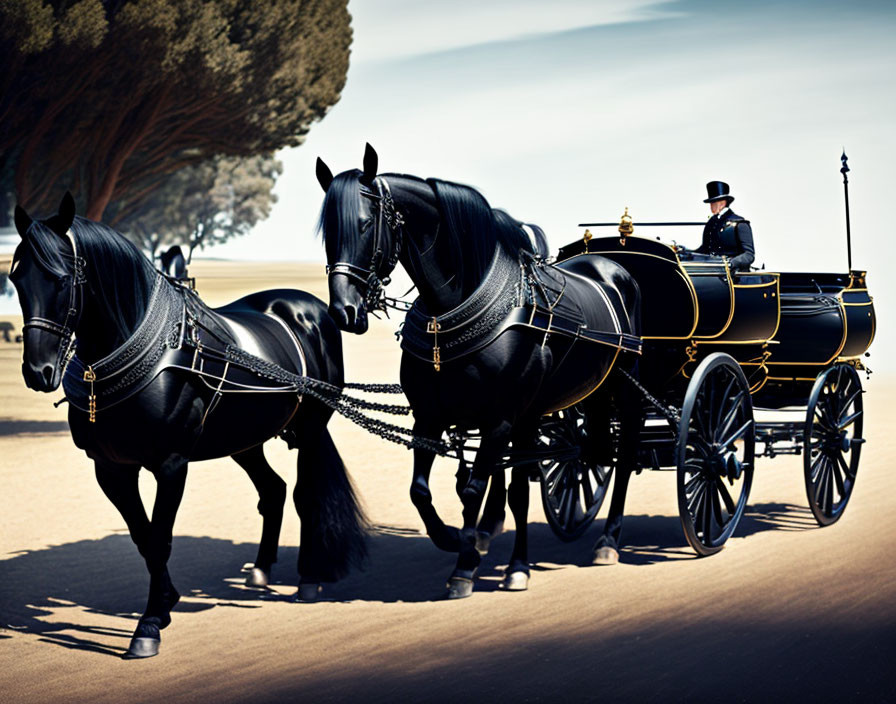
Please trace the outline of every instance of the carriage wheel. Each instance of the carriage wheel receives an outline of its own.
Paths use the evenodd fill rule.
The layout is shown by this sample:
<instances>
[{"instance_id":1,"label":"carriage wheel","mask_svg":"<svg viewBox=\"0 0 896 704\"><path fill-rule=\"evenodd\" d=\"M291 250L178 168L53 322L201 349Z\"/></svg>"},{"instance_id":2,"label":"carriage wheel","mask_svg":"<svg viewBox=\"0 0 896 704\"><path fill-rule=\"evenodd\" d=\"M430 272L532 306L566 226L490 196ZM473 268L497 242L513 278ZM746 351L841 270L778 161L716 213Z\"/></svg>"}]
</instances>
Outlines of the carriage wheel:
<instances>
[{"instance_id":1,"label":"carriage wheel","mask_svg":"<svg viewBox=\"0 0 896 704\"><path fill-rule=\"evenodd\" d=\"M588 435L588 422L581 403L543 418L539 427L539 449L549 449L553 457L540 461L542 503L548 523L555 535L565 542L570 542L581 536L593 521L604 500L612 471L596 463L586 461L580 454Z\"/></svg>"},{"instance_id":2,"label":"carriage wheel","mask_svg":"<svg viewBox=\"0 0 896 704\"><path fill-rule=\"evenodd\" d=\"M723 353L713 353L703 360L695 371L685 394L676 446L679 513L686 539L698 555L705 556L718 552L733 533L745 509L753 477L755 436L752 402L747 381L742 370L732 357Z\"/></svg>"},{"instance_id":3,"label":"carriage wheel","mask_svg":"<svg viewBox=\"0 0 896 704\"><path fill-rule=\"evenodd\" d=\"M830 525L840 518L851 495L856 477L863 438L863 405L861 381L855 368L846 364L837 364L818 374L810 396L804 433L804 475L809 505L819 525Z\"/></svg>"}]
</instances>

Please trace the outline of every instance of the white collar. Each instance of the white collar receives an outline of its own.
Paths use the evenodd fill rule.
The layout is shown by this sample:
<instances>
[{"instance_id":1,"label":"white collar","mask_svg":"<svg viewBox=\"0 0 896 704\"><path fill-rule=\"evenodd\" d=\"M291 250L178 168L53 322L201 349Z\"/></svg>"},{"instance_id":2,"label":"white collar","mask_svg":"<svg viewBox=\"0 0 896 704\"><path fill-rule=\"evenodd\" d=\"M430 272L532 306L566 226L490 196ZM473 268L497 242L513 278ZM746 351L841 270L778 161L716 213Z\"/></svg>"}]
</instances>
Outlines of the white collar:
<instances>
[{"instance_id":1,"label":"white collar","mask_svg":"<svg viewBox=\"0 0 896 704\"><path fill-rule=\"evenodd\" d=\"M714 217L716 217L720 219L731 209L727 206L718 212L718 213L714 214Z\"/></svg>"}]
</instances>

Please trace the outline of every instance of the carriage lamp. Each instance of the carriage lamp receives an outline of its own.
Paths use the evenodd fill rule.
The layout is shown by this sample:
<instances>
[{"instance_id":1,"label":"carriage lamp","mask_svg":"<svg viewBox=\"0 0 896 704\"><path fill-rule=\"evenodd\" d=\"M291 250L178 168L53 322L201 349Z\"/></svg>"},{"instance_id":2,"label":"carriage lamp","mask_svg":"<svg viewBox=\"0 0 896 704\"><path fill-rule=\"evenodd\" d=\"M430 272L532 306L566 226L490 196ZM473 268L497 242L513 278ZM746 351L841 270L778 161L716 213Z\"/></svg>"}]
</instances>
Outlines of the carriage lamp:
<instances>
[{"instance_id":1,"label":"carriage lamp","mask_svg":"<svg viewBox=\"0 0 896 704\"><path fill-rule=\"evenodd\" d=\"M620 224L618 230L620 234L620 244L625 247L626 241L626 237L633 234L633 226L632 219L628 212L628 208L626 205L625 211L621 218Z\"/></svg>"}]
</instances>

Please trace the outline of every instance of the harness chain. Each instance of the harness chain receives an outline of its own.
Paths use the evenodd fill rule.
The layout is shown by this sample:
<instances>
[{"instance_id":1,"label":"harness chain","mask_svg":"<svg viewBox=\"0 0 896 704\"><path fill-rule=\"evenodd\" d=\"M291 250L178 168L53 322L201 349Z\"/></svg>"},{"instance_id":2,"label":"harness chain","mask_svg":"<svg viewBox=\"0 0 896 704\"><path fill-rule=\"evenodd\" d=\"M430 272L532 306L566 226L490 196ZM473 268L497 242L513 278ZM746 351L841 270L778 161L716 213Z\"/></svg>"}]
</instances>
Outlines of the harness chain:
<instances>
[{"instance_id":1,"label":"harness chain","mask_svg":"<svg viewBox=\"0 0 896 704\"><path fill-rule=\"evenodd\" d=\"M680 410L673 406L667 406L657 399L642 385L632 376L622 368L618 370L637 388L650 404L654 406L670 423L677 427L681 422Z\"/></svg>"},{"instance_id":2,"label":"harness chain","mask_svg":"<svg viewBox=\"0 0 896 704\"><path fill-rule=\"evenodd\" d=\"M311 396L373 434L409 448L428 450L440 455L454 457L448 444L438 440L416 437L406 428L380 420L367 417L360 412L360 408L393 413L406 414L410 412L410 408L373 403L345 395L340 387L318 380L290 373L278 366L235 347L228 345L225 354L227 360L244 367L263 377L279 382L293 385L297 393ZM397 385L363 385L372 387L401 388Z\"/></svg>"}]
</instances>

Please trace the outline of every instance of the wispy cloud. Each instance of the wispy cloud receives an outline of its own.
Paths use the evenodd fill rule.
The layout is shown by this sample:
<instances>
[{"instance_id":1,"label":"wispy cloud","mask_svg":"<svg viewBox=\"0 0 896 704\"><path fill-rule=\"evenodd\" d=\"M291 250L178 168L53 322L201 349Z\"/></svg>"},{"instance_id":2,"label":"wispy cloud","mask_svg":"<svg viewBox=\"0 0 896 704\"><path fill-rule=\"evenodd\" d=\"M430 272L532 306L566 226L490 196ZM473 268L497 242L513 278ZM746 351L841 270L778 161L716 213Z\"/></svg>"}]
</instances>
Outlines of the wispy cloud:
<instances>
[{"instance_id":1,"label":"wispy cloud","mask_svg":"<svg viewBox=\"0 0 896 704\"><path fill-rule=\"evenodd\" d=\"M591 26L640 22L672 16L671 0L555 0L548 2L541 0L456 0L449 2L434 0L367 0L352 3L350 7L356 28L364 28L356 33L352 49L354 61L375 61L430 54Z\"/></svg>"}]
</instances>

